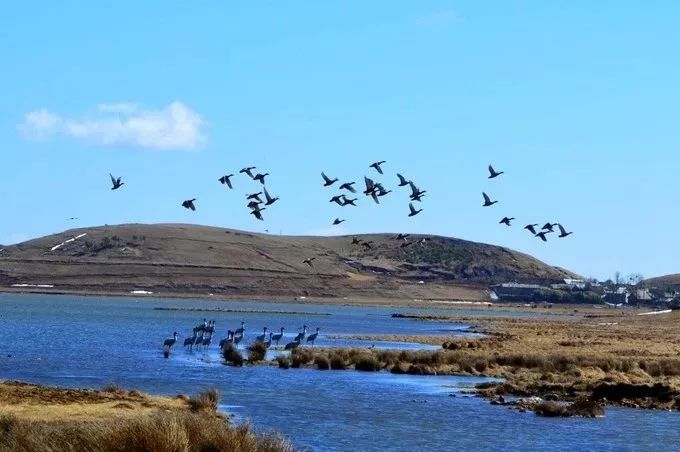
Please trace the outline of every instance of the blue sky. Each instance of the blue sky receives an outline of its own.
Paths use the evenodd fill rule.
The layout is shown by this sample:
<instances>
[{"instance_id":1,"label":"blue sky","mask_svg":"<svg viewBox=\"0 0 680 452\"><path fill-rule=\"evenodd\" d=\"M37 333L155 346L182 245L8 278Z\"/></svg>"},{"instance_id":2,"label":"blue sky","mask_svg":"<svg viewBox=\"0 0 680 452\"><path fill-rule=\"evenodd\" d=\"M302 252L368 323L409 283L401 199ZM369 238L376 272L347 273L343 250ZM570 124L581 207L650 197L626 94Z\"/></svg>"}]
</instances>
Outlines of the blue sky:
<instances>
[{"instance_id":1,"label":"blue sky","mask_svg":"<svg viewBox=\"0 0 680 452\"><path fill-rule=\"evenodd\" d=\"M142 1L138 2L10 2L0 16L0 87L0 146L2 157L0 244L76 227L131 222L187 222L288 234L402 231L440 234L506 246L589 276L608 278L617 270L650 276L680 271L676 254L680 247L677 175L680 171L678 120L680 116L679 4L675 2L455 2L447 1L237 2ZM408 219L408 200L403 188L377 208L363 198L357 210L336 208L327 201L336 191L321 188L320 170L343 179L361 180L374 160L386 160L384 184L393 189L399 171L429 191L420 216ZM258 185L237 175L233 193L216 183L219 176L251 164L272 173L268 188L283 199L267 211L264 224L248 215L242 195ZM544 244L521 229L525 223L563 222L575 235ZM126 185L116 193L109 190L108 172L123 176ZM481 209L482 190L502 201L491 209ZM495 181L486 180L488 163L507 173ZM198 210L192 213L178 206L182 200L196 197ZM497 223L505 215L517 217L516 227L507 228ZM349 220L340 228L329 228L336 215Z\"/></svg>"}]
</instances>

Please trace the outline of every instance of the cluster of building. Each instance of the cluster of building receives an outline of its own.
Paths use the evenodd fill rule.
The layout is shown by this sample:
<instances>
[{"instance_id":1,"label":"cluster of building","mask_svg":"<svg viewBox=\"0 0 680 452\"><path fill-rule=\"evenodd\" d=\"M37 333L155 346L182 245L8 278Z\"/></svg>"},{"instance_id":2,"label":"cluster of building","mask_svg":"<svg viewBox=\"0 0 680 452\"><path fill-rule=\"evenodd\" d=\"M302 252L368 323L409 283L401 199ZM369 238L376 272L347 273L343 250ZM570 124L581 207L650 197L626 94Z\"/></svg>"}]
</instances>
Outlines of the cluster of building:
<instances>
[{"instance_id":1,"label":"cluster of building","mask_svg":"<svg viewBox=\"0 0 680 452\"><path fill-rule=\"evenodd\" d=\"M615 306L635 305L642 304L668 306L680 303L680 291L668 288L663 289L659 288L635 286L576 279L565 279L561 282L550 284L528 284L512 282L504 283L491 286L490 296L492 300L515 302L553 302L590 303L601 302L608 305Z\"/></svg>"}]
</instances>

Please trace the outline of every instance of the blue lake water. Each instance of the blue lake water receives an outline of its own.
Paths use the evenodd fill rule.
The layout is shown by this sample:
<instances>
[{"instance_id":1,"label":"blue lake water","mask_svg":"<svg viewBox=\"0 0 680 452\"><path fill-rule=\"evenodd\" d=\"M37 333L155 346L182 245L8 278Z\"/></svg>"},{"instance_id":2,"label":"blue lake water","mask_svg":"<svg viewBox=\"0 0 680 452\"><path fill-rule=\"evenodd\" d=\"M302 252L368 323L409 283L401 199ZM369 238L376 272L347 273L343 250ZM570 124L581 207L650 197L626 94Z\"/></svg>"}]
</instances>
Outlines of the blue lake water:
<instances>
[{"instance_id":1,"label":"blue lake water","mask_svg":"<svg viewBox=\"0 0 680 452\"><path fill-rule=\"evenodd\" d=\"M140 298L84 297L0 294L0 377L54 385L97 388L112 381L130 389L137 389L158 394L194 394L205 387L215 387L222 393L223 408L241 420L249 420L257 429L279 431L306 450L564 450L576 448L587 450L680 450L680 413L608 408L605 419L543 419L529 413L518 413L464 393L483 379L462 377L422 377L348 371L286 370L263 366L235 368L222 365L216 345L206 353L189 353L176 346L169 359L162 359L160 344L175 330L186 336L203 317L216 320L217 339L246 321L246 345L266 326L276 331L283 325L290 339L303 324L322 331L317 345L419 348L423 345L345 340L342 336L378 334L467 334L465 325L390 318L393 312L452 313L444 310L335 306L283 303L229 302ZM174 311L153 309L171 307L298 312L294 314L264 312L245 313Z\"/></svg>"}]
</instances>

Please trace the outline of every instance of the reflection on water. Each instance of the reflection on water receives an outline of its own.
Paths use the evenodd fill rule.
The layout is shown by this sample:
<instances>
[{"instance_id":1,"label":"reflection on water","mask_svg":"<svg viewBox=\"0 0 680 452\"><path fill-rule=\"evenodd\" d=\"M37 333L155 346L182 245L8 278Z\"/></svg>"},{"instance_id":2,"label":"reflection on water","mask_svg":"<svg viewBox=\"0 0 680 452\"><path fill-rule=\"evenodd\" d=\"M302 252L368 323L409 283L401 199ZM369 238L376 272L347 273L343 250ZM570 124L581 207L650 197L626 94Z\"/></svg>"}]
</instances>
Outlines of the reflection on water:
<instances>
[{"instance_id":1,"label":"reflection on water","mask_svg":"<svg viewBox=\"0 0 680 452\"><path fill-rule=\"evenodd\" d=\"M247 336L244 343L250 342L266 326L275 331L284 326L290 339L304 323L312 329L322 328L318 346L339 345L368 346L374 343L339 339L327 340L325 336L405 335L452 334L466 334L464 325L391 318L392 308L317 306L276 303L193 301L26 295L0 295L0 377L57 385L98 387L112 381L126 387L162 394L192 393L209 386L218 388L223 396L222 405L241 420L251 420L258 429L281 431L299 446L313 450L484 450L581 448L591 450L671 450L680 442L679 413L608 409L606 419L544 419L491 405L466 393L479 378L407 376L349 371L286 370L264 366L234 368L222 365L215 344L209 353L190 353L176 347L168 360L161 357L160 345L175 329L186 336L204 316L216 320L218 337L246 321ZM180 305L214 309L227 306L231 309L310 312L309 316L258 312L246 313L162 311L153 308ZM416 347L420 345L375 343L376 347ZM311 315L311 311L330 315Z\"/></svg>"}]
</instances>

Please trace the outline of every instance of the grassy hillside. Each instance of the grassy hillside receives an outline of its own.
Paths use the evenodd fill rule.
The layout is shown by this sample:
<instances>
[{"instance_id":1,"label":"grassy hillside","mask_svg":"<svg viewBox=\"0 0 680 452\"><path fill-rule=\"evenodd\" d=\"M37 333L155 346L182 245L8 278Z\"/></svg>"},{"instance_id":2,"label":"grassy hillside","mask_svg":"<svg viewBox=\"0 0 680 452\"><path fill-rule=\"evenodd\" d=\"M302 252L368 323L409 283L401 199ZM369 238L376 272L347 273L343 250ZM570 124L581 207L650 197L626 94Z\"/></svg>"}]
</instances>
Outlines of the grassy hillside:
<instances>
[{"instance_id":1,"label":"grassy hillside","mask_svg":"<svg viewBox=\"0 0 680 452\"><path fill-rule=\"evenodd\" d=\"M301 296L438 297L478 300L486 295L479 290L493 283L506 281L549 282L574 275L570 272L550 266L530 256L504 248L451 238L432 236L412 236L409 240L430 239L423 244L414 244L407 248L400 248L401 242L386 234L358 236L363 240L373 242L371 250L353 244L351 237L302 237L266 235L197 225L167 224L153 225L129 224L70 230L8 247L0 256L0 287L15 284L49 284L62 291L127 292L139 289L165 293L221 294L226 296L257 295ZM81 234L88 234L52 251L52 247ZM316 257L313 269L301 262L308 257Z\"/></svg>"},{"instance_id":2,"label":"grassy hillside","mask_svg":"<svg viewBox=\"0 0 680 452\"><path fill-rule=\"evenodd\" d=\"M680 288L680 274L671 274L647 279L642 283L649 287L668 288Z\"/></svg>"}]
</instances>

